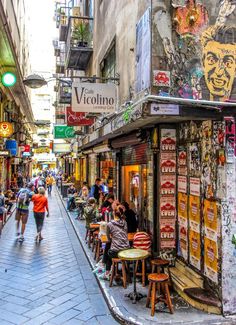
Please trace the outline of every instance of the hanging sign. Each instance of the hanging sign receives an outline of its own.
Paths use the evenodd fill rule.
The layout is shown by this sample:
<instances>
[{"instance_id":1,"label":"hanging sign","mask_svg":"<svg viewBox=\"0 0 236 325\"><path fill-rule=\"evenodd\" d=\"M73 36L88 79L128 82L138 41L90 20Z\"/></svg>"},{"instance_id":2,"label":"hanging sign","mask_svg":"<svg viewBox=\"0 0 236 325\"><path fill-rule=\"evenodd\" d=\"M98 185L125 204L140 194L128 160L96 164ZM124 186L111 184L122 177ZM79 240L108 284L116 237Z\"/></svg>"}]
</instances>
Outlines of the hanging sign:
<instances>
[{"instance_id":1,"label":"hanging sign","mask_svg":"<svg viewBox=\"0 0 236 325\"><path fill-rule=\"evenodd\" d=\"M75 136L75 131L73 127L65 125L55 125L54 128L54 138L57 139L74 138Z\"/></svg>"},{"instance_id":2,"label":"hanging sign","mask_svg":"<svg viewBox=\"0 0 236 325\"><path fill-rule=\"evenodd\" d=\"M66 109L66 115L67 125L70 126L89 126L93 124L95 120L94 118L87 118L83 112L75 112L71 109L73 108L69 106Z\"/></svg>"},{"instance_id":3,"label":"hanging sign","mask_svg":"<svg viewBox=\"0 0 236 325\"><path fill-rule=\"evenodd\" d=\"M50 153L50 148L48 147L38 147L40 148L35 148L34 151L35 154L48 153Z\"/></svg>"},{"instance_id":4,"label":"hanging sign","mask_svg":"<svg viewBox=\"0 0 236 325\"><path fill-rule=\"evenodd\" d=\"M72 82L72 110L75 112L82 112L105 113L114 113L116 108L116 87L114 83L107 84L103 83L88 83Z\"/></svg>"},{"instance_id":5,"label":"hanging sign","mask_svg":"<svg viewBox=\"0 0 236 325\"><path fill-rule=\"evenodd\" d=\"M0 125L0 137L2 137L7 138L12 136L13 132L13 127L12 123L6 122L1 122Z\"/></svg>"}]
</instances>

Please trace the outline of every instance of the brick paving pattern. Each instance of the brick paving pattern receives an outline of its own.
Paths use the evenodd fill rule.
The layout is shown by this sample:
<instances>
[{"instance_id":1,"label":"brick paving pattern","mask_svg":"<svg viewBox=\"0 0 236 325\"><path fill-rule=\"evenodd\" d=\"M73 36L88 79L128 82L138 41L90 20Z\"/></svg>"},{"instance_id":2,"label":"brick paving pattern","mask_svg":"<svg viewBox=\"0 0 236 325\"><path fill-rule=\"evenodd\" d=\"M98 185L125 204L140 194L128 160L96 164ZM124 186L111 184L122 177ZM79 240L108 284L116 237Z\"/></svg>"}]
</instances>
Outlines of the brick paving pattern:
<instances>
[{"instance_id":1,"label":"brick paving pattern","mask_svg":"<svg viewBox=\"0 0 236 325\"><path fill-rule=\"evenodd\" d=\"M0 257L0 325L13 324L38 325L42 324L53 325L64 324L68 325L93 324L113 325L117 323L111 315L99 287L68 218L68 217L55 190L49 200L50 218L46 219L43 234L45 238L40 244L34 242L35 232L35 226L33 217L31 212L25 234L25 240L22 244L16 241L14 218L10 219L5 228L0 243L1 250Z\"/></svg>"}]
</instances>

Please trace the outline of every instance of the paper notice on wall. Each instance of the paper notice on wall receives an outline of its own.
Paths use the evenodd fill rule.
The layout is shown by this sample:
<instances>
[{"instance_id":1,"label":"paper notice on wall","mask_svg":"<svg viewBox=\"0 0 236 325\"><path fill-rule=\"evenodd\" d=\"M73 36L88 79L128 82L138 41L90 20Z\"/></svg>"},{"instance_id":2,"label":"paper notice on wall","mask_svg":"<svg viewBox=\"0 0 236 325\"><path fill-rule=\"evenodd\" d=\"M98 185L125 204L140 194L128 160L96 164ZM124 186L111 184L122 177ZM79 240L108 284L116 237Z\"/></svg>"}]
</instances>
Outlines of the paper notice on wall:
<instances>
[{"instance_id":1,"label":"paper notice on wall","mask_svg":"<svg viewBox=\"0 0 236 325\"><path fill-rule=\"evenodd\" d=\"M175 221L176 211L176 209L175 196L171 197L161 197L160 204L160 213L161 219L171 219Z\"/></svg>"},{"instance_id":2,"label":"paper notice on wall","mask_svg":"<svg viewBox=\"0 0 236 325\"><path fill-rule=\"evenodd\" d=\"M188 200L188 196L187 195L182 193L178 193L178 216L180 216L186 219L187 219Z\"/></svg>"},{"instance_id":3,"label":"paper notice on wall","mask_svg":"<svg viewBox=\"0 0 236 325\"><path fill-rule=\"evenodd\" d=\"M162 176L161 174L161 187L160 189L161 195L175 195L176 191L176 176L174 175L167 175L163 174Z\"/></svg>"},{"instance_id":4,"label":"paper notice on wall","mask_svg":"<svg viewBox=\"0 0 236 325\"><path fill-rule=\"evenodd\" d=\"M178 174L181 175L187 175L187 148L183 147L179 147L178 156Z\"/></svg>"},{"instance_id":5,"label":"paper notice on wall","mask_svg":"<svg viewBox=\"0 0 236 325\"><path fill-rule=\"evenodd\" d=\"M200 196L200 178L190 177L190 194L196 196Z\"/></svg>"},{"instance_id":6,"label":"paper notice on wall","mask_svg":"<svg viewBox=\"0 0 236 325\"><path fill-rule=\"evenodd\" d=\"M206 237L204 239L204 274L210 279L216 283L218 283L218 251L217 242L214 241Z\"/></svg>"},{"instance_id":7,"label":"paper notice on wall","mask_svg":"<svg viewBox=\"0 0 236 325\"><path fill-rule=\"evenodd\" d=\"M214 241L217 242L217 229L218 225L217 214L217 206L216 201L214 201L204 200L204 207L203 211L204 217L204 224L205 236Z\"/></svg>"},{"instance_id":8,"label":"paper notice on wall","mask_svg":"<svg viewBox=\"0 0 236 325\"><path fill-rule=\"evenodd\" d=\"M164 173L175 173L176 171L176 156L175 152L170 152L166 153L161 153L161 172Z\"/></svg>"},{"instance_id":9,"label":"paper notice on wall","mask_svg":"<svg viewBox=\"0 0 236 325\"><path fill-rule=\"evenodd\" d=\"M176 245L175 240L175 220L165 219L161 219L160 224L161 249L174 248L175 248Z\"/></svg>"},{"instance_id":10,"label":"paper notice on wall","mask_svg":"<svg viewBox=\"0 0 236 325\"><path fill-rule=\"evenodd\" d=\"M187 177L185 176L178 176L178 192L187 193Z\"/></svg>"},{"instance_id":11,"label":"paper notice on wall","mask_svg":"<svg viewBox=\"0 0 236 325\"><path fill-rule=\"evenodd\" d=\"M178 216L178 222L179 228L178 226L179 232L179 252L178 252L180 256L182 256L186 261L188 257L188 230L187 219L180 216Z\"/></svg>"},{"instance_id":12,"label":"paper notice on wall","mask_svg":"<svg viewBox=\"0 0 236 325\"><path fill-rule=\"evenodd\" d=\"M200 233L200 197L199 197L191 195L189 197L189 219L190 229L194 230L196 232Z\"/></svg>"},{"instance_id":13,"label":"paper notice on wall","mask_svg":"<svg viewBox=\"0 0 236 325\"><path fill-rule=\"evenodd\" d=\"M161 132L161 150L164 151L175 151L176 149L176 130L174 129L162 129Z\"/></svg>"},{"instance_id":14,"label":"paper notice on wall","mask_svg":"<svg viewBox=\"0 0 236 325\"><path fill-rule=\"evenodd\" d=\"M191 229L190 229L189 233L189 237L190 255L190 263L199 270L201 269L201 248L200 233L196 232Z\"/></svg>"}]
</instances>

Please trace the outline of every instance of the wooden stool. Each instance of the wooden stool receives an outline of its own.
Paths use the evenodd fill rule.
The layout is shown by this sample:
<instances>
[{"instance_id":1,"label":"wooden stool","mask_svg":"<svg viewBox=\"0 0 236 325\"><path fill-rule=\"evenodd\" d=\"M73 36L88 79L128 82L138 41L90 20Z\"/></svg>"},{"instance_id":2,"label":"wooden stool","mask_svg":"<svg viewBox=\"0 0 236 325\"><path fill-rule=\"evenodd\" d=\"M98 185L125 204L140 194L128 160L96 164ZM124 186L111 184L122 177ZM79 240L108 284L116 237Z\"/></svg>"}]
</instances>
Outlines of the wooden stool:
<instances>
[{"instance_id":1,"label":"wooden stool","mask_svg":"<svg viewBox=\"0 0 236 325\"><path fill-rule=\"evenodd\" d=\"M149 307L151 300L151 316L154 316L155 310L155 305L160 301L164 302L168 307L170 311L171 315L172 314L174 313L172 304L170 296L168 282L170 277L166 274L161 274L153 273L148 276L149 284L148 294L147 298L146 307ZM162 288L163 295L156 296L157 286Z\"/></svg>"},{"instance_id":2,"label":"wooden stool","mask_svg":"<svg viewBox=\"0 0 236 325\"><path fill-rule=\"evenodd\" d=\"M118 258L112 258L112 272L111 274L109 286L111 287L113 283L113 280L115 276L118 276L118 263L122 262L122 273L123 287L126 288L127 286L127 281L126 268L125 261L122 260Z\"/></svg>"},{"instance_id":3,"label":"wooden stool","mask_svg":"<svg viewBox=\"0 0 236 325\"><path fill-rule=\"evenodd\" d=\"M152 272L153 273L157 272L158 274L163 273L165 273L165 269L166 267L168 272L169 278L169 282L170 286L172 284L171 273L169 268L169 264L170 264L168 260L166 260L159 258L155 258L157 259L151 260Z\"/></svg>"},{"instance_id":4,"label":"wooden stool","mask_svg":"<svg viewBox=\"0 0 236 325\"><path fill-rule=\"evenodd\" d=\"M142 261L137 261L135 265L135 270L133 271L137 274L136 275L140 276L141 274L142 278L142 286L145 287L146 271L146 261L144 260L140 260ZM141 266L142 268L141 272L137 272L139 262L141 262Z\"/></svg>"},{"instance_id":5,"label":"wooden stool","mask_svg":"<svg viewBox=\"0 0 236 325\"><path fill-rule=\"evenodd\" d=\"M99 232L100 231L96 230L92 233L92 252L94 252L95 246L95 242L98 237Z\"/></svg>"}]
</instances>

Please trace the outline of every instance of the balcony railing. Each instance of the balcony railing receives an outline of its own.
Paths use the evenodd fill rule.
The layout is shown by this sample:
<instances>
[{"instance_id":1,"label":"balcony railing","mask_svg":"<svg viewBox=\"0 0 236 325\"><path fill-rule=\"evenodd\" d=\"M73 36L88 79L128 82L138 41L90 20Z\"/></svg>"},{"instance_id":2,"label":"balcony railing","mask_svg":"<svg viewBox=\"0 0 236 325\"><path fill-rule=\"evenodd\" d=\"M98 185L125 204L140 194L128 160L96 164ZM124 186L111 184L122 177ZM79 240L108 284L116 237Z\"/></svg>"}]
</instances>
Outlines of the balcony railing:
<instances>
[{"instance_id":1,"label":"balcony railing","mask_svg":"<svg viewBox=\"0 0 236 325\"><path fill-rule=\"evenodd\" d=\"M69 17L67 34L66 41L66 68L69 69L82 70L86 70L91 56L93 51L93 18L87 17L82 17L73 16Z\"/></svg>"},{"instance_id":2,"label":"balcony railing","mask_svg":"<svg viewBox=\"0 0 236 325\"><path fill-rule=\"evenodd\" d=\"M71 87L70 87L67 85L60 84L59 89L58 96L58 100L60 104L70 104L71 102Z\"/></svg>"}]
</instances>

